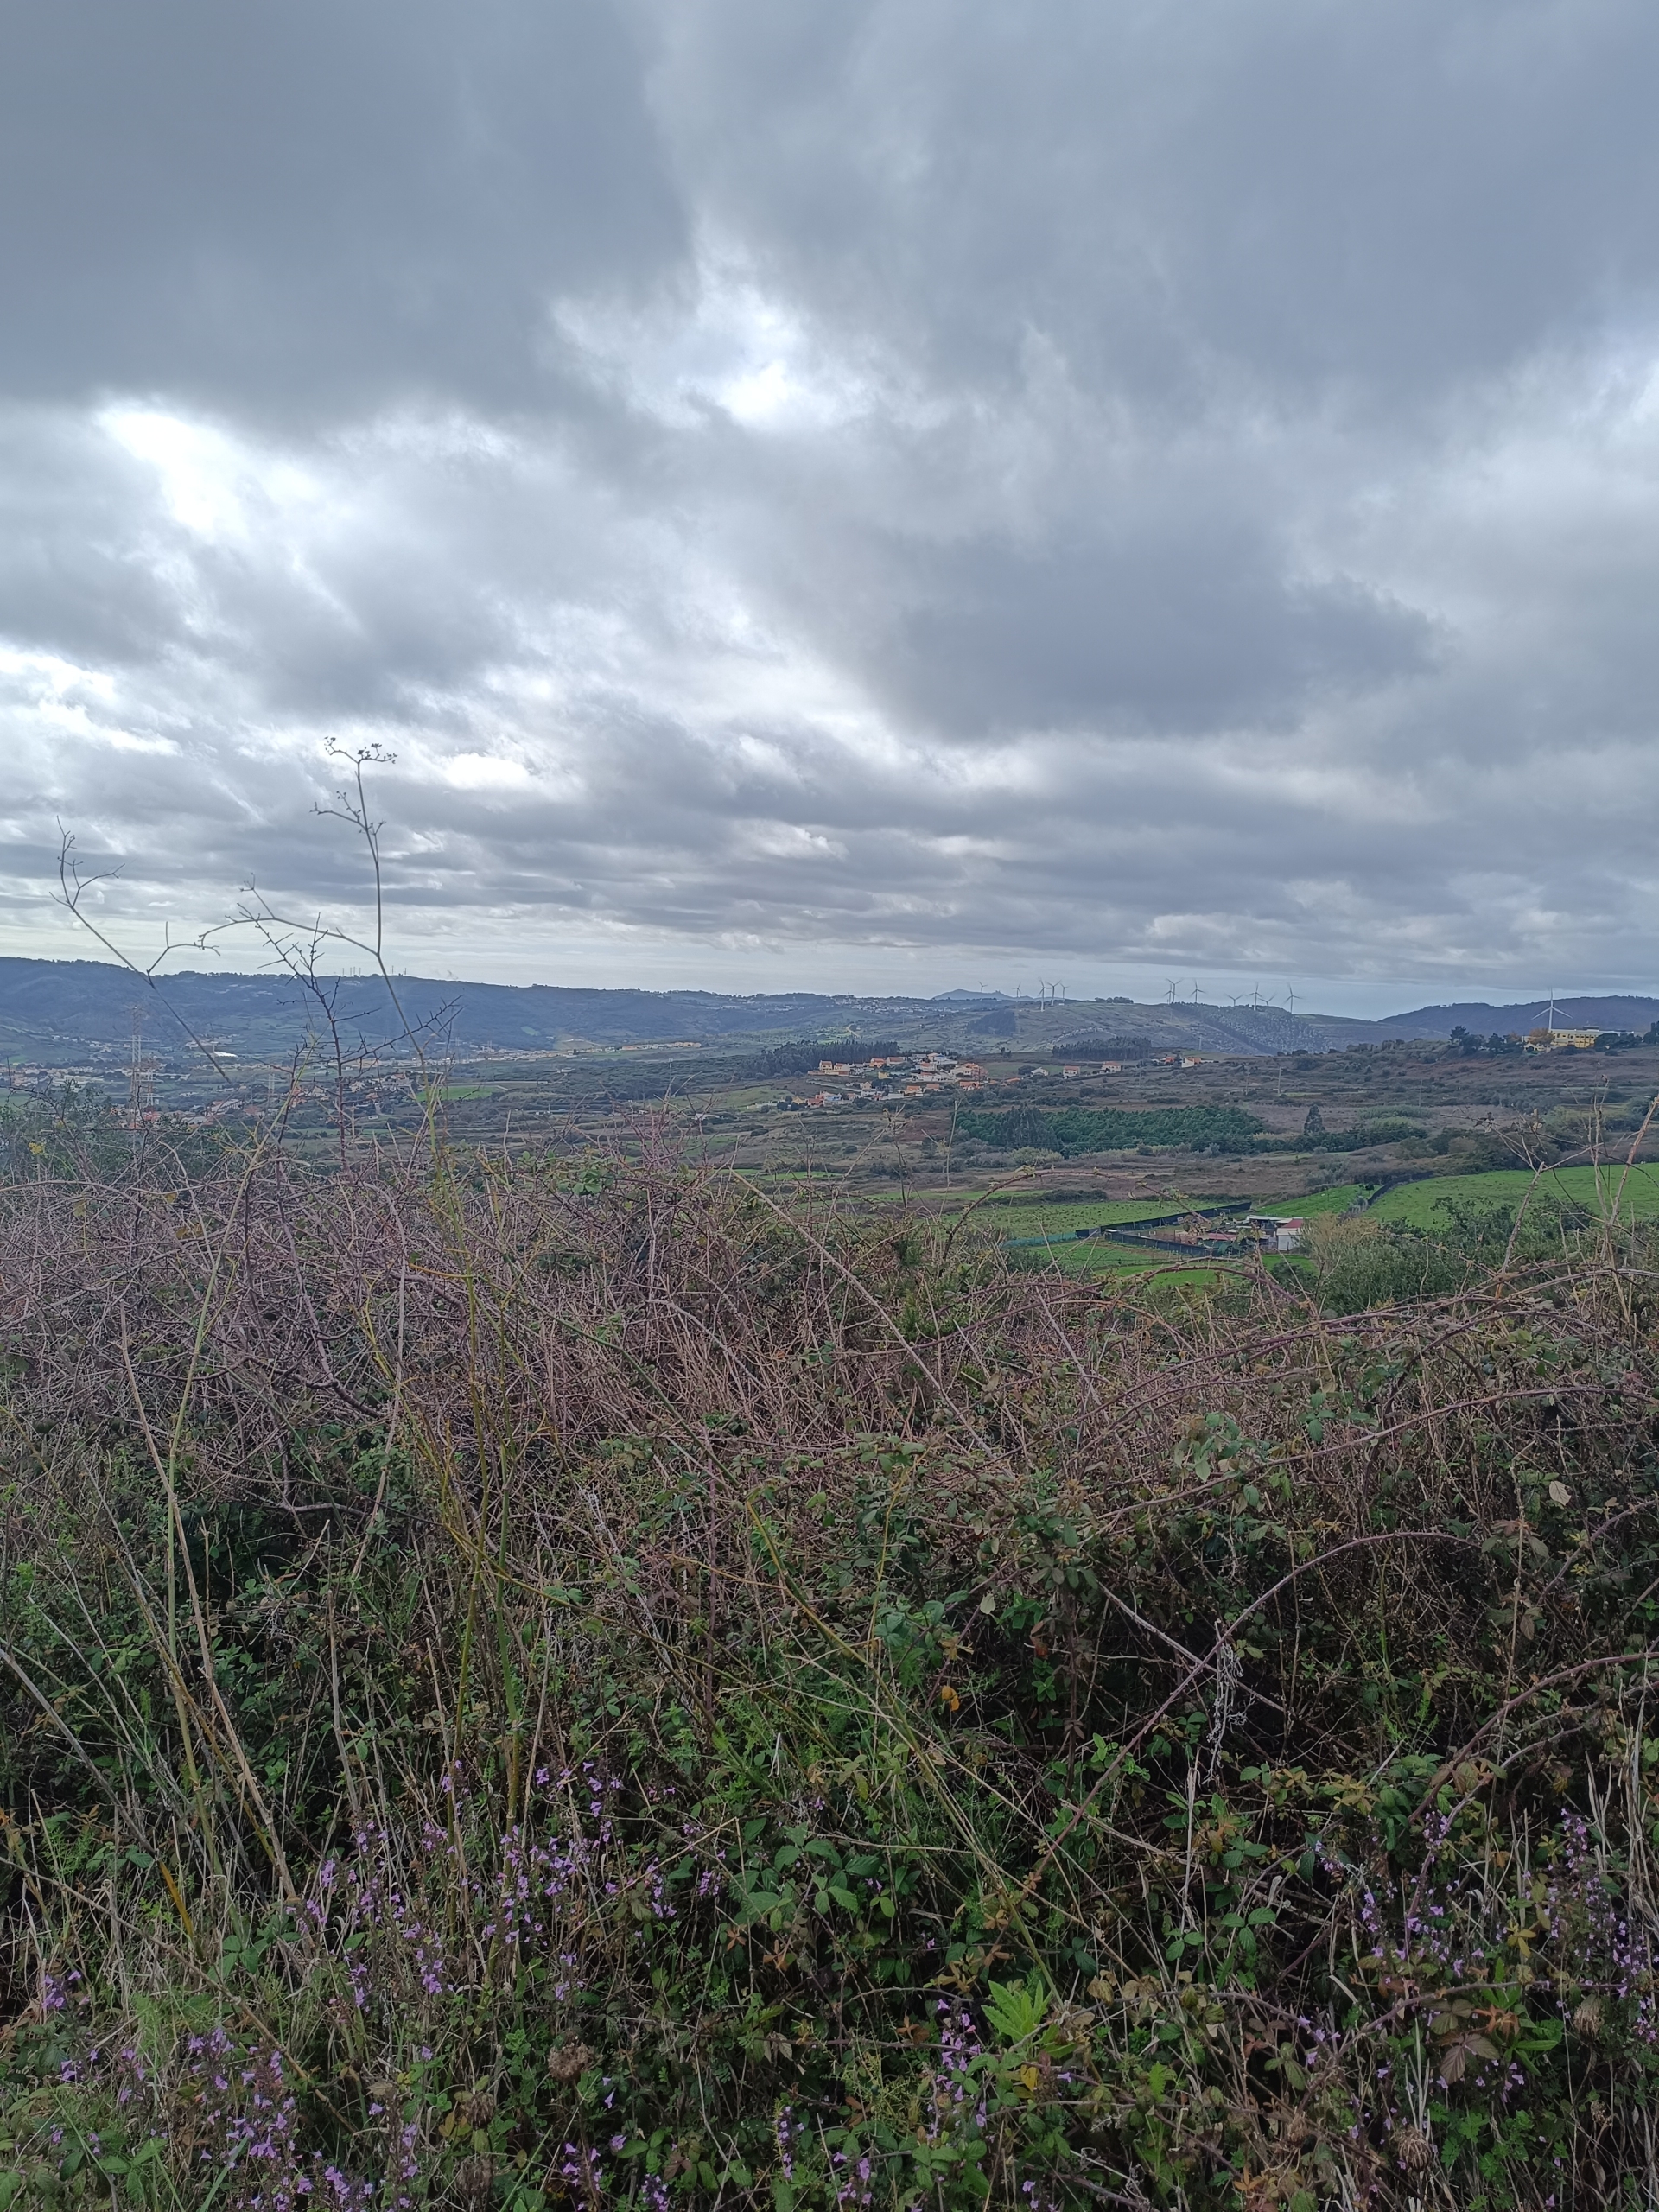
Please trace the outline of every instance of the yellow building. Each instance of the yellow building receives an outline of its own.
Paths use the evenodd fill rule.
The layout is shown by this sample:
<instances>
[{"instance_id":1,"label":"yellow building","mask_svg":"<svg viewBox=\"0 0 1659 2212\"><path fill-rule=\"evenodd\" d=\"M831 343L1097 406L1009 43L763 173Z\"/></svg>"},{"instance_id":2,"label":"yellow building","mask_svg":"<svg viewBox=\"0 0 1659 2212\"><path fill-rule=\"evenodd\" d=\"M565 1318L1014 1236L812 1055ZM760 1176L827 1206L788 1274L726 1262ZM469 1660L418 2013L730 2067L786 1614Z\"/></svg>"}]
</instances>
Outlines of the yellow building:
<instances>
[{"instance_id":1,"label":"yellow building","mask_svg":"<svg viewBox=\"0 0 1659 2212\"><path fill-rule=\"evenodd\" d=\"M1526 1050L1533 1052L1591 1049L1603 1032L1596 1027L1575 1027L1570 1028L1541 1027L1528 1033L1525 1041Z\"/></svg>"}]
</instances>

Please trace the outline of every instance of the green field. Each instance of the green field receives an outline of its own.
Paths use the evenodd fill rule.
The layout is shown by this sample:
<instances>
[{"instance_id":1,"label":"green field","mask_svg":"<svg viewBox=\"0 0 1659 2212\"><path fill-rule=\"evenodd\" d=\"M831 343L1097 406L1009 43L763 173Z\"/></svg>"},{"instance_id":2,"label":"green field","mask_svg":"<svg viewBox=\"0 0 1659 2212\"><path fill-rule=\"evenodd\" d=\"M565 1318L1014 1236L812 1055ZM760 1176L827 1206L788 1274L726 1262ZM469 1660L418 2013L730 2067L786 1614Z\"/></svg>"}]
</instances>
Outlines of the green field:
<instances>
[{"instance_id":1,"label":"green field","mask_svg":"<svg viewBox=\"0 0 1659 2212\"><path fill-rule=\"evenodd\" d=\"M1298 1198L1260 1201L1257 1211L1282 1218L1306 1218L1313 1216L1345 1211L1367 1196L1371 1186L1351 1182Z\"/></svg>"},{"instance_id":2,"label":"green field","mask_svg":"<svg viewBox=\"0 0 1659 2212\"><path fill-rule=\"evenodd\" d=\"M1136 1223L1173 1212L1185 1202L1197 1208L1224 1202L1216 1198L1192 1193L1185 1197L1161 1197L1141 1200L1069 1199L1033 1204L989 1202L976 1208L973 1217L978 1225L1007 1240L1052 1236L1060 1249L1078 1228ZM1356 1182L1299 1198L1255 1201L1255 1209L1285 1219L1345 1211L1367 1196L1367 1187ZM1124 1255L1129 1264L1143 1264L1129 1254Z\"/></svg>"},{"instance_id":3,"label":"green field","mask_svg":"<svg viewBox=\"0 0 1659 2212\"><path fill-rule=\"evenodd\" d=\"M1212 1287L1221 1279L1218 1267L1213 1263L1205 1267L1183 1267L1179 1255L1169 1252L1148 1253L1103 1240L1092 1240L1072 1246L1060 1245L1053 1248L1052 1263L1067 1274L1093 1277L1109 1274L1141 1275L1157 1272L1179 1283ZM1026 1256L1040 1259L1040 1254L1033 1251Z\"/></svg>"},{"instance_id":4,"label":"green field","mask_svg":"<svg viewBox=\"0 0 1659 2212\"><path fill-rule=\"evenodd\" d=\"M1052 1236L1052 1261L1070 1274L1138 1273L1169 1267L1175 1255L1149 1253L1098 1239L1075 1240L1077 1229L1137 1222L1171 1211L1179 1200L1162 1198L1137 1201L1073 1199L1031 1204L991 1202L976 1208L971 1217L979 1228L1007 1242L1011 1257L1028 1264L1041 1262L1041 1248L1022 1240ZM1378 1197L1369 1211L1377 1219L1432 1231L1444 1224L1440 1206L1448 1198L1477 1206L1500 1205L1514 1209L1531 1189L1535 1205L1564 1201L1594 1212L1611 1203L1623 1173L1622 1167L1600 1171L1599 1199L1597 1170L1579 1166L1550 1171L1536 1179L1525 1170L1502 1170L1459 1176L1439 1176L1398 1185ZM1257 1210L1285 1217L1305 1217L1344 1211L1368 1196L1368 1186L1354 1183L1294 1198L1260 1201ZM1624 1184L1620 1210L1623 1218L1659 1219L1659 1164L1633 1168ZM1182 1270L1181 1280L1213 1281L1213 1270Z\"/></svg>"},{"instance_id":5,"label":"green field","mask_svg":"<svg viewBox=\"0 0 1659 2212\"><path fill-rule=\"evenodd\" d=\"M1222 1201L1195 1197L1189 1199L1163 1196L1142 1200L1113 1201L1103 1198L1063 1199L1033 1204L991 1200L975 1208L971 1217L976 1226L1002 1239L1020 1239L1052 1236L1063 1242L1082 1228L1138 1222L1173 1212L1185 1202L1200 1206Z\"/></svg>"},{"instance_id":6,"label":"green field","mask_svg":"<svg viewBox=\"0 0 1659 2212\"><path fill-rule=\"evenodd\" d=\"M1006 1243L1012 1262L1027 1266L1045 1264L1045 1249L1034 1240L1052 1238L1046 1257L1070 1274L1169 1273L1177 1281L1209 1284L1218 1279L1214 1268L1181 1268L1177 1254L1148 1251L1099 1239L1079 1240L1075 1233L1081 1229L1132 1224L1169 1215L1185 1202L1198 1207L1223 1202L1217 1198L1191 1193L1186 1198L1165 1195L1136 1201L1090 1198L1030 1202L994 1199L972 1208L969 1217L976 1228ZM1308 1201L1284 1202L1274 1210L1287 1214L1344 1207L1363 1193L1356 1185ZM958 1219L968 1207L951 1210Z\"/></svg>"},{"instance_id":7,"label":"green field","mask_svg":"<svg viewBox=\"0 0 1659 2212\"><path fill-rule=\"evenodd\" d=\"M1536 1179L1526 1170L1498 1170L1453 1177L1439 1177L1395 1186L1380 1196L1370 1211L1376 1218L1429 1230L1440 1225L1445 1218L1438 1211L1442 1200L1451 1198L1472 1205L1517 1206L1531 1190L1535 1202L1548 1204L1552 1197L1596 1213L1610 1209L1624 1173L1622 1166L1599 1170L1586 1166L1550 1170ZM1659 1166L1643 1164L1630 1170L1619 1200L1620 1217L1624 1219L1659 1217Z\"/></svg>"},{"instance_id":8,"label":"green field","mask_svg":"<svg viewBox=\"0 0 1659 2212\"><path fill-rule=\"evenodd\" d=\"M977 1208L971 1217L978 1226L1007 1242L1011 1260L1027 1266L1045 1264L1044 1249L1033 1240L1052 1236L1047 1259L1070 1274L1144 1274L1157 1270L1178 1282L1211 1285L1218 1279L1214 1267L1181 1268L1178 1254L1147 1251L1101 1239L1078 1240L1075 1232L1080 1229L1130 1224L1171 1214L1184 1200L1166 1196L1139 1200L1074 1199L1034 1204L987 1204ZM1188 1201L1197 1207L1222 1202L1195 1194Z\"/></svg>"}]
</instances>

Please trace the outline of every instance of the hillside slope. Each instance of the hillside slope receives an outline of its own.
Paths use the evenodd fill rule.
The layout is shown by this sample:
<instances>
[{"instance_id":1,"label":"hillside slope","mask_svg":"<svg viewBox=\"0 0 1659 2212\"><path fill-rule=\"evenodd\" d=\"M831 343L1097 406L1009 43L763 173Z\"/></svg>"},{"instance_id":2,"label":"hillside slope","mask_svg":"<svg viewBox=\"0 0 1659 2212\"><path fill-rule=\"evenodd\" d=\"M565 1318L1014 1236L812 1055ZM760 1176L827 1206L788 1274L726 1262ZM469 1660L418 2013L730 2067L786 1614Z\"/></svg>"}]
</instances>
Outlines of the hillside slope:
<instances>
[{"instance_id":1,"label":"hillside slope","mask_svg":"<svg viewBox=\"0 0 1659 2212\"><path fill-rule=\"evenodd\" d=\"M863 1035L976 1049L996 1043L1039 1052L1128 1036L1144 1038L1154 1050L1246 1055L1338 1050L1354 1043L1447 1037L1459 1024L1480 1034L1529 1029L1545 1018L1549 1001L1504 1007L1476 1002L1425 1007L1377 1020L1245 1006L1078 1001L1044 1006L955 991L928 998L794 993L753 995L485 983L398 976L397 995L408 1020L447 1049L551 1050L575 1043L601 1046ZM163 976L154 988L113 963L0 958L0 1058L65 1065L124 1059L131 1047L135 1014L143 1020L145 1051L175 1058L189 1052L188 1031L245 1058L287 1058L318 1021L319 1007L303 988L287 975L188 971ZM335 1014L350 1050L377 1048L398 1039L404 1025L379 978L343 977L334 986ZM1659 999L1624 996L1557 1000L1558 1022L1643 1029L1659 1014Z\"/></svg>"}]
</instances>

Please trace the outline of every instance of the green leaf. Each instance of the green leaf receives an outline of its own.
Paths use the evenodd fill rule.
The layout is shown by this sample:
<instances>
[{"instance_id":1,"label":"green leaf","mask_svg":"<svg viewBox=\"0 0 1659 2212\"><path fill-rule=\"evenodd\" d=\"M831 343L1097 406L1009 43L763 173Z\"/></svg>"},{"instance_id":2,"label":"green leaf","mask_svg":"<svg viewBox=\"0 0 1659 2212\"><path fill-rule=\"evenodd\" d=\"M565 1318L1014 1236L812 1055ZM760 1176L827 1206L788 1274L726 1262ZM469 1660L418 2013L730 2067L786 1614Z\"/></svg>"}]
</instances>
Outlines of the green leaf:
<instances>
[{"instance_id":1,"label":"green leaf","mask_svg":"<svg viewBox=\"0 0 1659 2212\"><path fill-rule=\"evenodd\" d=\"M986 2017L1000 2035L1011 2043L1022 2042L1041 2026L1049 2005L1049 1993L1040 1975L1034 1975L1026 1983L991 1983L991 1994L985 2006Z\"/></svg>"}]
</instances>

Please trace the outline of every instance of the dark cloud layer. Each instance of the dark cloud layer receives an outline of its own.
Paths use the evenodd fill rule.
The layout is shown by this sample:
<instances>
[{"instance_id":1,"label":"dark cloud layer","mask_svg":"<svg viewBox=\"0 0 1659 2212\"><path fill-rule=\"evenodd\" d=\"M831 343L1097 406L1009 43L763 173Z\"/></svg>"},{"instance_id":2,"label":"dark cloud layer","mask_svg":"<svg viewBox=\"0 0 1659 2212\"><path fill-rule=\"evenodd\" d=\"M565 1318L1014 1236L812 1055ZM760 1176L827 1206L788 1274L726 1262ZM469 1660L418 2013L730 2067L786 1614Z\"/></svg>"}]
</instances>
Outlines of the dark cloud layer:
<instances>
[{"instance_id":1,"label":"dark cloud layer","mask_svg":"<svg viewBox=\"0 0 1659 2212\"><path fill-rule=\"evenodd\" d=\"M470 970L753 978L757 947L868 977L884 946L977 964L1003 957L1513 986L1652 979L1658 906L1653 760L1659 656L1659 141L1649 124L1659 19L1634 0L1501 0L1364 10L1312 0L955 8L931 0L813 7L749 0L350 0L350 5L62 3L0 11L0 809L6 945L59 946L40 906L60 817L126 869L104 906L127 929L199 924L251 876L296 905L349 907L362 870L312 808L332 787L326 734L398 752L380 785L404 943Z\"/></svg>"},{"instance_id":2,"label":"dark cloud layer","mask_svg":"<svg viewBox=\"0 0 1659 2212\"><path fill-rule=\"evenodd\" d=\"M8 300L12 388L37 397L136 389L289 418L438 394L495 405L533 403L546 389L538 359L549 299L567 289L651 283L683 249L683 211L644 105L639 54L613 13L573 0L251 0L251 5L179 0L137 9L111 0L55 0L51 9L10 6L0 87L0 283Z\"/></svg>"}]
</instances>

